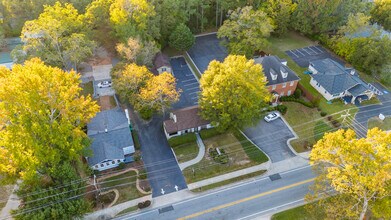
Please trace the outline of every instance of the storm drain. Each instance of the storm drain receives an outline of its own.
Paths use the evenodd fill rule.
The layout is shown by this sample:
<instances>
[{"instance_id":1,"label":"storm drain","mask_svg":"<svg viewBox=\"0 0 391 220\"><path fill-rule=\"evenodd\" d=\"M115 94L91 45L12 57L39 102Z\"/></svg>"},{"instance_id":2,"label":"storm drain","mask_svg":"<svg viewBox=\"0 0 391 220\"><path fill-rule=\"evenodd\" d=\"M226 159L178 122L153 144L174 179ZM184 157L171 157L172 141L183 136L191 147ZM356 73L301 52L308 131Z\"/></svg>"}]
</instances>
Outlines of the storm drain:
<instances>
[{"instance_id":1,"label":"storm drain","mask_svg":"<svg viewBox=\"0 0 391 220\"><path fill-rule=\"evenodd\" d=\"M159 214L160 214L174 210L173 206L171 206L173 205L169 206L159 209Z\"/></svg>"},{"instance_id":2,"label":"storm drain","mask_svg":"<svg viewBox=\"0 0 391 220\"><path fill-rule=\"evenodd\" d=\"M276 180L281 179L280 173L279 175L278 173L276 174L270 175L269 177L271 181L275 181Z\"/></svg>"}]
</instances>

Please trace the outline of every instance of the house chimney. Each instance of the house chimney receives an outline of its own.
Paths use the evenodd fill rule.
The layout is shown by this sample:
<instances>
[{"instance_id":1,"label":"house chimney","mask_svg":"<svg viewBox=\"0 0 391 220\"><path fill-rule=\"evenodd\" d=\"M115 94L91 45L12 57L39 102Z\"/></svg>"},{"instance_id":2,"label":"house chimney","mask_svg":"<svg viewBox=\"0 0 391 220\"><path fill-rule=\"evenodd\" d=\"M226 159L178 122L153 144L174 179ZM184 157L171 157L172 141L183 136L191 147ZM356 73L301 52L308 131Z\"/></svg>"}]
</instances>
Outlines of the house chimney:
<instances>
[{"instance_id":1,"label":"house chimney","mask_svg":"<svg viewBox=\"0 0 391 220\"><path fill-rule=\"evenodd\" d=\"M288 71L282 66L281 65L280 70L281 74L283 79L286 79L288 75Z\"/></svg>"},{"instance_id":2,"label":"house chimney","mask_svg":"<svg viewBox=\"0 0 391 220\"><path fill-rule=\"evenodd\" d=\"M177 118L176 115L171 112L170 114L170 118L174 121L175 124L177 122Z\"/></svg>"},{"instance_id":3,"label":"house chimney","mask_svg":"<svg viewBox=\"0 0 391 220\"><path fill-rule=\"evenodd\" d=\"M353 77L355 74L355 69L351 69L350 72L350 73Z\"/></svg>"}]
</instances>

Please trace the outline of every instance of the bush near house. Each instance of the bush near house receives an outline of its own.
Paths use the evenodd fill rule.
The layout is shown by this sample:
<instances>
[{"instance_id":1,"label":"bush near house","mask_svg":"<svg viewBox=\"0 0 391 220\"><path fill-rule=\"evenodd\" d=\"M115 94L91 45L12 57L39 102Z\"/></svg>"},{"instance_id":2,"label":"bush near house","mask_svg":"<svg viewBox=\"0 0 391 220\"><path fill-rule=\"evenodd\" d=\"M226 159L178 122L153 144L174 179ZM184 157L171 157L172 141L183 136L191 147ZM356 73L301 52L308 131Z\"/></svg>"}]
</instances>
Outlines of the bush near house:
<instances>
[{"instance_id":1,"label":"bush near house","mask_svg":"<svg viewBox=\"0 0 391 220\"><path fill-rule=\"evenodd\" d=\"M181 145L194 142L196 141L196 135L193 133L188 133L188 134L175 137L168 139L169 144L171 147L175 147Z\"/></svg>"},{"instance_id":2,"label":"bush near house","mask_svg":"<svg viewBox=\"0 0 391 220\"><path fill-rule=\"evenodd\" d=\"M286 113L288 108L286 107L288 106L283 105L279 105L274 108L274 109L278 111L283 115L285 115L285 113Z\"/></svg>"},{"instance_id":3,"label":"bush near house","mask_svg":"<svg viewBox=\"0 0 391 220\"><path fill-rule=\"evenodd\" d=\"M213 128L212 129L202 130L200 131L200 135L202 139L206 139L222 134L222 133L217 130L218 129Z\"/></svg>"},{"instance_id":4,"label":"bush near house","mask_svg":"<svg viewBox=\"0 0 391 220\"><path fill-rule=\"evenodd\" d=\"M280 97L280 101L285 102L296 102L301 104L305 106L310 108L314 108L316 106L312 103L314 102L308 102L304 100L297 98L294 96L282 96L284 97Z\"/></svg>"}]
</instances>

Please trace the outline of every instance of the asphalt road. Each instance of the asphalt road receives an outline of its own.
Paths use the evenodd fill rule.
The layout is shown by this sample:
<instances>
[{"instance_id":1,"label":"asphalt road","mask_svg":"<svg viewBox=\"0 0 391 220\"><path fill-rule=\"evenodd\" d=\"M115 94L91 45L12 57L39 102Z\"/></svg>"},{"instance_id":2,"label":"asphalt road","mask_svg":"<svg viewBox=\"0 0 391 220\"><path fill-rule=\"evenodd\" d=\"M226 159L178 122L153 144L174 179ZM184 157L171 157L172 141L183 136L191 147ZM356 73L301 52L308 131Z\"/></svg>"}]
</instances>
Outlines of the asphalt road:
<instances>
[{"instance_id":1,"label":"asphalt road","mask_svg":"<svg viewBox=\"0 0 391 220\"><path fill-rule=\"evenodd\" d=\"M365 137L367 132L368 126L368 120L373 117L378 117L380 113L386 116L391 116L391 93L389 93L382 96L379 96L379 100L381 100L382 104L376 105L365 106L359 107L359 112L355 115L355 119L353 123L353 127L359 137Z\"/></svg>"},{"instance_id":2,"label":"asphalt road","mask_svg":"<svg viewBox=\"0 0 391 220\"><path fill-rule=\"evenodd\" d=\"M244 129L244 132L248 138L252 141L263 151L269 156L272 162L276 162L291 158L291 157L295 156L294 154L290 149L287 144L287 139L294 137L294 136L289 129L285 124L282 119L279 118L275 120L268 123L262 119L254 126Z\"/></svg>"},{"instance_id":3,"label":"asphalt road","mask_svg":"<svg viewBox=\"0 0 391 220\"><path fill-rule=\"evenodd\" d=\"M136 125L138 131L141 148L142 156L147 172L148 177L152 190L152 196L155 197L163 195L162 190L167 194L176 191L175 185L180 190L187 189L187 185L173 153L164 134L162 126L162 116L155 116L148 124L143 122L136 117L132 117L132 120Z\"/></svg>"},{"instance_id":4,"label":"asphalt road","mask_svg":"<svg viewBox=\"0 0 391 220\"><path fill-rule=\"evenodd\" d=\"M265 177L239 184L215 192L203 194L197 197L175 203L167 206L154 208L140 213L131 214L115 219L157 219L161 220L170 219L222 219L226 220L235 219L251 219L273 213L287 207L291 207L294 204L301 204L305 195L309 192L308 188L313 182L315 176L312 172L311 167L307 166L298 169L284 172L280 174L281 178L273 181L268 177Z\"/></svg>"}]
</instances>

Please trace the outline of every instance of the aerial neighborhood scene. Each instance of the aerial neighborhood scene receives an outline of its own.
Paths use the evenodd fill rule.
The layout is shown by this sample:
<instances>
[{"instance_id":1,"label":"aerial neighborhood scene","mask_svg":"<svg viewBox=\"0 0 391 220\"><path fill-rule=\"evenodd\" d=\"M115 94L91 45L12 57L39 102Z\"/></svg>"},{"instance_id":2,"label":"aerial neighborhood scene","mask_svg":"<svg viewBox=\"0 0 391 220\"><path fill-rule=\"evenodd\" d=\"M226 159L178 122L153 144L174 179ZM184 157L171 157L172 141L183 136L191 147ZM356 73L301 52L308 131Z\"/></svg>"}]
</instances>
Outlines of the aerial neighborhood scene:
<instances>
[{"instance_id":1,"label":"aerial neighborhood scene","mask_svg":"<svg viewBox=\"0 0 391 220\"><path fill-rule=\"evenodd\" d=\"M168 220L175 219L243 219L304 220L333 219L381 220L391 219L391 0L92 0L0 0L0 219L35 220L85 219L89 220L122 219Z\"/></svg>"}]
</instances>

